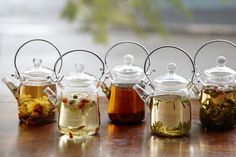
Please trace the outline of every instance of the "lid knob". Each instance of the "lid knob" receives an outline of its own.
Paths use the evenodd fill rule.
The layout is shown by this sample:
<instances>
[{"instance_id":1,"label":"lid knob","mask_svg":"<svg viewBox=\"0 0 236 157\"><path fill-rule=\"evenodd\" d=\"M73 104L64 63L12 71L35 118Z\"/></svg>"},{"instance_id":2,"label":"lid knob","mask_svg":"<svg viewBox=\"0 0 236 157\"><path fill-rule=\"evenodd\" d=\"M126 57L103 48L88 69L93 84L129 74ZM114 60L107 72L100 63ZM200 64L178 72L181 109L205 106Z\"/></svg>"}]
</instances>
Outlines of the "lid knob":
<instances>
[{"instance_id":1,"label":"lid knob","mask_svg":"<svg viewBox=\"0 0 236 157\"><path fill-rule=\"evenodd\" d=\"M125 58L123 58L126 65L132 65L134 58L131 54L128 54L123 57Z\"/></svg>"},{"instance_id":2,"label":"lid knob","mask_svg":"<svg viewBox=\"0 0 236 157\"><path fill-rule=\"evenodd\" d=\"M216 60L217 65L220 66L225 66L226 62L226 58L223 56L218 56Z\"/></svg>"},{"instance_id":3,"label":"lid knob","mask_svg":"<svg viewBox=\"0 0 236 157\"><path fill-rule=\"evenodd\" d=\"M170 63L167 65L167 69L169 73L174 73L176 69L176 64L174 63Z\"/></svg>"},{"instance_id":4,"label":"lid knob","mask_svg":"<svg viewBox=\"0 0 236 157\"><path fill-rule=\"evenodd\" d=\"M80 62L78 62L75 64L75 68L77 73L81 73L84 72L84 64Z\"/></svg>"},{"instance_id":5,"label":"lid knob","mask_svg":"<svg viewBox=\"0 0 236 157\"><path fill-rule=\"evenodd\" d=\"M42 63L42 59L38 58L33 58L33 61L34 67L40 67Z\"/></svg>"}]
</instances>

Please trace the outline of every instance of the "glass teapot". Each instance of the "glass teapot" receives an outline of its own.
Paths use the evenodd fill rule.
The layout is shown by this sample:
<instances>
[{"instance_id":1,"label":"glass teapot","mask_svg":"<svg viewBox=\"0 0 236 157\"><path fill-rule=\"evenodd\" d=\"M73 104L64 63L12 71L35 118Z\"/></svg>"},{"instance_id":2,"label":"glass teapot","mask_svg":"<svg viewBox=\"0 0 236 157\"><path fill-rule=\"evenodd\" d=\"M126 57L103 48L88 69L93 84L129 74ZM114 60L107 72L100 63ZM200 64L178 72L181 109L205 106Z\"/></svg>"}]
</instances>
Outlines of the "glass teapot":
<instances>
[{"instance_id":1,"label":"glass teapot","mask_svg":"<svg viewBox=\"0 0 236 157\"><path fill-rule=\"evenodd\" d=\"M49 101L45 93L43 92L45 88L50 87L56 93L56 85L54 81L56 80L56 71L54 71L49 68L42 65L42 60L35 58L33 60L34 65L28 68L20 73L17 66L17 58L18 54L22 48L24 46L29 43L37 41L44 42L48 43L56 49L57 53L61 56L61 54L57 48L50 42L42 39L34 39L24 43L17 51L14 58L14 65L16 70L16 74L12 75L18 80L20 81L20 84L18 85L15 84L6 77L5 76L2 80L10 90L17 100L18 104L18 114L20 122L24 123L28 125L38 125L46 123L55 121L55 114L54 110L55 108L53 104Z\"/></svg>"},{"instance_id":2,"label":"glass teapot","mask_svg":"<svg viewBox=\"0 0 236 157\"><path fill-rule=\"evenodd\" d=\"M236 85L235 81L236 71L226 66L226 58L222 56L218 56L216 60L216 66L205 70L203 76L197 68L196 71L196 75L198 79L198 85L201 89L199 94L200 108L200 120L204 127L212 129L226 129L233 128L235 124L236 120ZM221 42L229 44L236 48L236 45L230 41L218 39L219 40L213 40L208 42L204 44L200 47L195 55L194 60L196 66L196 62L197 56L202 49L206 46L212 43Z\"/></svg>"},{"instance_id":3,"label":"glass teapot","mask_svg":"<svg viewBox=\"0 0 236 157\"><path fill-rule=\"evenodd\" d=\"M131 41L124 41L116 44L111 47L107 52L105 56L105 64L107 68L111 84L109 88L104 82L101 85L103 91L106 95L109 100L108 115L111 121L118 123L136 123L140 122L144 119L145 115L144 103L138 95L133 89L133 85L141 83L141 80L144 76L143 69L135 65L134 64L134 57L128 53L124 57L124 63L120 65L116 65L115 67L110 70L107 61L107 57L113 48L119 45L124 44L133 44L139 47L144 51L147 56L148 52L145 47L138 43Z\"/></svg>"},{"instance_id":4,"label":"glass teapot","mask_svg":"<svg viewBox=\"0 0 236 157\"><path fill-rule=\"evenodd\" d=\"M167 67L168 72L164 75L157 77L153 82L149 78L146 71L144 71L149 81L146 84L149 90L149 92L142 87L137 84L133 87L143 100L150 110L151 114L150 118L151 126L151 132L155 135L171 137L189 135L191 128L191 112L190 93L190 89L192 86L193 75L191 82L180 76L176 74L176 65L173 63L169 63ZM146 63L149 58L154 52L158 52L158 50L166 48L170 48L180 50L177 52L182 52L188 57L191 62L194 72L194 65L192 60L190 56L182 49L171 45L162 46L155 49L148 55L145 61L144 69L146 69Z\"/></svg>"},{"instance_id":5,"label":"glass teapot","mask_svg":"<svg viewBox=\"0 0 236 157\"><path fill-rule=\"evenodd\" d=\"M98 92L99 82L96 77L84 71L84 64L78 61L75 65L75 71L62 78L65 80L65 84L62 85L59 81L59 83L62 89L60 96L58 96L49 88L51 87L45 89L45 93L47 93L49 99L54 105L58 105L59 114L58 121L58 126L61 133L67 135L71 137L76 136L93 135L97 133L99 129L100 123L99 101ZM97 57L102 64L102 74L99 79L103 77L105 66L101 58L93 52L86 50L78 49L80 50L73 50L66 53L61 56L62 57L72 53L81 52L89 54ZM55 69L60 58L59 58L55 64L54 69Z\"/></svg>"}]
</instances>

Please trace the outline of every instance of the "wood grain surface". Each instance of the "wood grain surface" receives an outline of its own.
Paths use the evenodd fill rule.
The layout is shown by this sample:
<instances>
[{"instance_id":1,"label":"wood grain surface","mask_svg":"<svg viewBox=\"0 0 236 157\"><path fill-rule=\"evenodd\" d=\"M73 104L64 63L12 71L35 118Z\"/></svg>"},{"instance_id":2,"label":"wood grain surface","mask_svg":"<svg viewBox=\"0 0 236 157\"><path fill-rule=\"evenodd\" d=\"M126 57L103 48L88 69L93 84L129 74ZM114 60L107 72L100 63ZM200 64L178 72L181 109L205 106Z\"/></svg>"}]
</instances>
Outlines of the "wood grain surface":
<instances>
[{"instance_id":1,"label":"wood grain surface","mask_svg":"<svg viewBox=\"0 0 236 157\"><path fill-rule=\"evenodd\" d=\"M150 132L149 110L146 107L146 117L143 123L136 125L115 125L110 122L107 115L107 101L105 98L101 98L100 110L101 112L101 124L99 134L85 138L79 138L71 140L65 136L61 136L58 130L56 122L41 126L29 128L29 127L19 124L17 112L17 104L13 97L0 95L0 157L64 157L71 157L69 156L81 157L85 156L90 157L130 157L134 156L137 157L141 156L148 157L205 157L213 157L236 156L236 131L235 129L224 131L212 131L202 128L198 119L198 113L199 105L196 101L192 101L192 126L191 135L187 137L175 138L167 138L152 136Z\"/></svg>"}]
</instances>

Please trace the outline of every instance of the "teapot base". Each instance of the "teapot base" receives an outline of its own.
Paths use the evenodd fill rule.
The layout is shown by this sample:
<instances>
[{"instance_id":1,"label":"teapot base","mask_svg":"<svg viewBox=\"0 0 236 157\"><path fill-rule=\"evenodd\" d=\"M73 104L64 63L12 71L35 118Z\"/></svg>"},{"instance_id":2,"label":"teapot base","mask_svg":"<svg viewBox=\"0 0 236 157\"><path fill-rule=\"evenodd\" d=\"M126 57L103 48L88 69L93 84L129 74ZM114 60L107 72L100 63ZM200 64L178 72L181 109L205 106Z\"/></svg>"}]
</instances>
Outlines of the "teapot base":
<instances>
[{"instance_id":1,"label":"teapot base","mask_svg":"<svg viewBox=\"0 0 236 157\"><path fill-rule=\"evenodd\" d=\"M73 129L66 127L60 127L59 130L60 128L60 133L65 135L69 135L70 138L77 137L88 136L92 136L97 134L99 129L99 127L97 127L93 129L90 128L89 130L88 128L81 126L83 127L77 128L73 128Z\"/></svg>"},{"instance_id":2,"label":"teapot base","mask_svg":"<svg viewBox=\"0 0 236 157\"><path fill-rule=\"evenodd\" d=\"M152 134L155 135L165 137L177 137L186 136L190 135L191 123L191 121L185 122L186 121L179 122L178 126L174 127L169 127L163 124L163 123L159 121L154 123L153 124L151 127Z\"/></svg>"},{"instance_id":3,"label":"teapot base","mask_svg":"<svg viewBox=\"0 0 236 157\"><path fill-rule=\"evenodd\" d=\"M125 124L134 124L139 123L143 121L145 117L145 115L144 111L139 111L141 112L133 113L109 113L108 115L110 119L113 123L122 124L122 123Z\"/></svg>"},{"instance_id":4,"label":"teapot base","mask_svg":"<svg viewBox=\"0 0 236 157\"><path fill-rule=\"evenodd\" d=\"M37 117L38 118L31 117L27 117L19 116L20 124L25 124L29 126L37 126L46 124L56 122L55 115L54 113L53 115L46 117L41 118Z\"/></svg>"}]
</instances>

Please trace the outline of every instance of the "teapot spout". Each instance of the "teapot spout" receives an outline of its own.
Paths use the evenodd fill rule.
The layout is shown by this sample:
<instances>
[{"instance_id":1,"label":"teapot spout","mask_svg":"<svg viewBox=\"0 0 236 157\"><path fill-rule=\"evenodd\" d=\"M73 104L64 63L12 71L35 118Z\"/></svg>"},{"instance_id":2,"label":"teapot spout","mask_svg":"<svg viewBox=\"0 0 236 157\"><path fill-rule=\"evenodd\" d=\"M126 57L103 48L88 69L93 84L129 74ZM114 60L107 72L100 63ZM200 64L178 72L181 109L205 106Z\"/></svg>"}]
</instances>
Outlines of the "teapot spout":
<instances>
[{"instance_id":1,"label":"teapot spout","mask_svg":"<svg viewBox=\"0 0 236 157\"><path fill-rule=\"evenodd\" d=\"M100 85L103 92L106 96L109 100L110 99L110 95L111 91L109 87L107 86L105 82L101 82Z\"/></svg>"},{"instance_id":2,"label":"teapot spout","mask_svg":"<svg viewBox=\"0 0 236 157\"><path fill-rule=\"evenodd\" d=\"M151 94L139 85L137 84L133 86L133 88L138 94L145 103L146 104L147 104L149 108L149 102Z\"/></svg>"},{"instance_id":3,"label":"teapot spout","mask_svg":"<svg viewBox=\"0 0 236 157\"><path fill-rule=\"evenodd\" d=\"M48 97L49 100L55 105L57 105L59 102L60 101L57 95L48 87L46 89L45 87L44 93L46 93Z\"/></svg>"},{"instance_id":4,"label":"teapot spout","mask_svg":"<svg viewBox=\"0 0 236 157\"><path fill-rule=\"evenodd\" d=\"M188 84L187 88L193 93L193 97L199 98L200 96L200 89L196 84L192 83Z\"/></svg>"},{"instance_id":5,"label":"teapot spout","mask_svg":"<svg viewBox=\"0 0 236 157\"><path fill-rule=\"evenodd\" d=\"M1 79L3 80L2 81L8 88L12 93L17 100L18 97L18 86L17 86L11 81L6 77L5 77Z\"/></svg>"}]
</instances>

